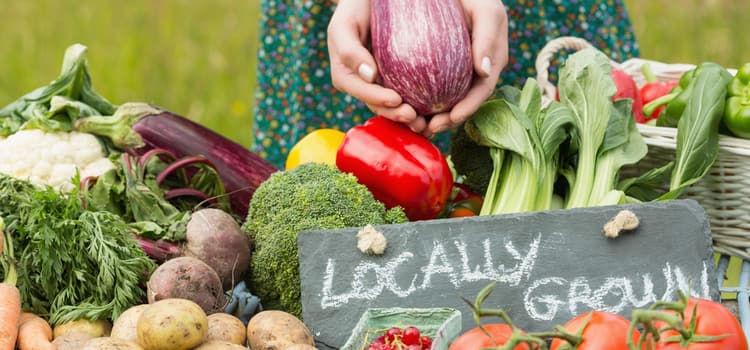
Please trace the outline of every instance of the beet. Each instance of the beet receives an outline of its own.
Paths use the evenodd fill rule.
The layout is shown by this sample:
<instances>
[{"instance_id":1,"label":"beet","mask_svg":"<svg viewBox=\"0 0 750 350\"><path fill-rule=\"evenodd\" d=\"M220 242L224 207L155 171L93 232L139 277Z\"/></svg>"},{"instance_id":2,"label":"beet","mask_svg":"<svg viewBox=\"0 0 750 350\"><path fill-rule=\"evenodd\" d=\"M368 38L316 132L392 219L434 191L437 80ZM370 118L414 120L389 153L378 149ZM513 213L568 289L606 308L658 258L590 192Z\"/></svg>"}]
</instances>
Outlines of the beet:
<instances>
[{"instance_id":1,"label":"beet","mask_svg":"<svg viewBox=\"0 0 750 350\"><path fill-rule=\"evenodd\" d=\"M231 215L219 209L207 208L192 213L186 229L186 242L183 247L183 255L194 257L204 262L214 269L222 282L223 290L229 290L242 279L249 267L249 261L251 253L249 239L240 229L238 224Z\"/></svg>"},{"instance_id":2,"label":"beet","mask_svg":"<svg viewBox=\"0 0 750 350\"><path fill-rule=\"evenodd\" d=\"M470 37L462 8L458 0L371 0L371 45L383 86L394 90L421 115L428 116L450 110L455 104L466 96L473 78L473 69Z\"/></svg>"},{"instance_id":3,"label":"beet","mask_svg":"<svg viewBox=\"0 0 750 350\"><path fill-rule=\"evenodd\" d=\"M147 295L149 304L163 299L176 298L191 300L197 304L208 314L221 311L226 302L221 281L218 275L210 266L198 259L191 257L178 257L166 261L153 272L147 284Z\"/></svg>"}]
</instances>

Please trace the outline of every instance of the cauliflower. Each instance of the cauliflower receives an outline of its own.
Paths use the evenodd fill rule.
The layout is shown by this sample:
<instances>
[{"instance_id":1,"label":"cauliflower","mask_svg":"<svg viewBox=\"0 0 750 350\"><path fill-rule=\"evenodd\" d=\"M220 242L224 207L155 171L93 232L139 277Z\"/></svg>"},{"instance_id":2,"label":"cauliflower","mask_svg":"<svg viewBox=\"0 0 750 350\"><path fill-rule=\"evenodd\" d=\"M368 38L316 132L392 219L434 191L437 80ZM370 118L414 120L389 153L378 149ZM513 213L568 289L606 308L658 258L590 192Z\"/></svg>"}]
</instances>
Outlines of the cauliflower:
<instances>
[{"instance_id":1,"label":"cauliflower","mask_svg":"<svg viewBox=\"0 0 750 350\"><path fill-rule=\"evenodd\" d=\"M80 177L98 176L110 169L114 168L114 164L107 158L101 145L95 136L86 133L74 132L47 132L40 130L21 130L4 139L0 139L0 172L33 183L41 185L48 185L62 192L71 192L75 187L71 180L76 175L76 171L80 172Z\"/></svg>"}]
</instances>

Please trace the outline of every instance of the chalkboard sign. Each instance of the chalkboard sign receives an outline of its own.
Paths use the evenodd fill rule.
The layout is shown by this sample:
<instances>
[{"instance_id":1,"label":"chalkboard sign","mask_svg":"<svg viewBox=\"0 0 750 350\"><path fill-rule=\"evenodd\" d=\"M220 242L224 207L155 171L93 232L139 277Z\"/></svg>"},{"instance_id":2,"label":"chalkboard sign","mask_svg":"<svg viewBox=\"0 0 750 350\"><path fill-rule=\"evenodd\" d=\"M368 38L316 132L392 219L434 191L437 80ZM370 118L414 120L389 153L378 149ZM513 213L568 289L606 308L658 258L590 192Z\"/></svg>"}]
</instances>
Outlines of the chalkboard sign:
<instances>
[{"instance_id":1,"label":"chalkboard sign","mask_svg":"<svg viewBox=\"0 0 750 350\"><path fill-rule=\"evenodd\" d=\"M329 231L307 231L300 234L298 240L304 321L311 330L320 349L338 348L343 345L362 314L369 307L452 307L461 310L464 330L476 327L471 312L461 297L473 300L478 292L492 281L498 281L485 306L507 310L517 326L528 331L547 331L580 313L594 309L616 312L628 317L632 309L646 307L657 300L673 300L678 290L689 291L692 295L718 300L719 292L715 274L709 222L703 209L692 199L663 202L551 211L532 213L435 220L377 227L389 241L385 254L378 256L366 256L356 248L358 228ZM641 226L616 238L606 238L602 227L623 209L628 209L639 217Z\"/></svg>"}]
</instances>

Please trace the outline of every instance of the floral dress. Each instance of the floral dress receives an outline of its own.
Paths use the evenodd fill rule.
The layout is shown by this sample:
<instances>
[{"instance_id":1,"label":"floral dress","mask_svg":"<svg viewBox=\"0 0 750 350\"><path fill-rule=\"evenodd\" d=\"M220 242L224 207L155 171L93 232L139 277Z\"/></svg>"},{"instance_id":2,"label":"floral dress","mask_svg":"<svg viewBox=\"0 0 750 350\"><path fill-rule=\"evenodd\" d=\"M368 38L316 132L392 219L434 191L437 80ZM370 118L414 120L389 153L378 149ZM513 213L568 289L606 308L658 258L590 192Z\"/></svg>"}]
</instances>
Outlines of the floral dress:
<instances>
[{"instance_id":1,"label":"floral dress","mask_svg":"<svg viewBox=\"0 0 750 350\"><path fill-rule=\"evenodd\" d=\"M330 0L262 0L257 72L258 82L255 92L253 151L282 169L287 153L299 139L315 129L334 128L344 131L374 115L364 104L351 96L337 91L331 83L326 40L326 29L334 8ZM618 62L638 56L638 48L623 0L553 0L533 1L509 0L504 2L509 18L509 61L498 84L522 85L527 77L535 77L534 61L537 54L548 41L560 36L577 36L586 39ZM450 139L450 132L445 132L432 139L441 149L446 150ZM558 56L553 60L549 79L555 81Z\"/></svg>"}]
</instances>

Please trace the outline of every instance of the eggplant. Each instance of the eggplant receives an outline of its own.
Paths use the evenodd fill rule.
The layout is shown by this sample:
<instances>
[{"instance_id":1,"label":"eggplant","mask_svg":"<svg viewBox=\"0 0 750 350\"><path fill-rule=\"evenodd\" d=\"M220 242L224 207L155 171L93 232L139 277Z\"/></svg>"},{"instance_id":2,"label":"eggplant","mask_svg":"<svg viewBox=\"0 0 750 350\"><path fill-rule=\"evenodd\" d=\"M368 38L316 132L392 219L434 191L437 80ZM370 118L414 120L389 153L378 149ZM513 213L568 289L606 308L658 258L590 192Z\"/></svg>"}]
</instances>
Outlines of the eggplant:
<instances>
[{"instance_id":1,"label":"eggplant","mask_svg":"<svg viewBox=\"0 0 750 350\"><path fill-rule=\"evenodd\" d=\"M450 110L455 104L465 97L472 83L473 71L471 45L468 27L459 0L371 0L371 45L382 85L399 93L404 101L415 109L419 115L429 116Z\"/></svg>"},{"instance_id":2,"label":"eggplant","mask_svg":"<svg viewBox=\"0 0 750 350\"><path fill-rule=\"evenodd\" d=\"M280 170L273 165L248 149L209 129L189 119L164 109L144 103L127 103L120 106L112 116L92 116L78 119L75 123L74 129L104 137L119 149L134 155L141 155L155 149L166 150L178 157L203 156L217 169L231 202L232 212L241 218L246 217L250 200L257 187L273 173Z\"/></svg>"}]
</instances>

